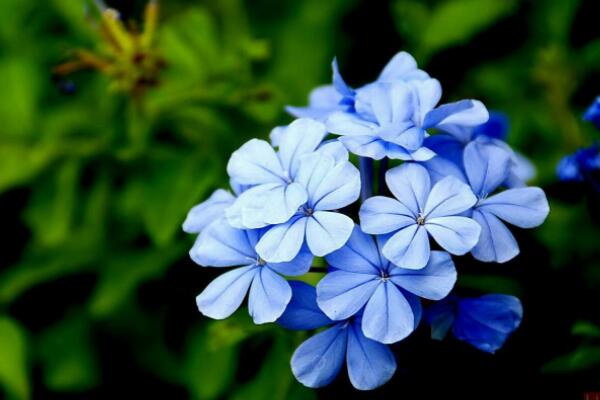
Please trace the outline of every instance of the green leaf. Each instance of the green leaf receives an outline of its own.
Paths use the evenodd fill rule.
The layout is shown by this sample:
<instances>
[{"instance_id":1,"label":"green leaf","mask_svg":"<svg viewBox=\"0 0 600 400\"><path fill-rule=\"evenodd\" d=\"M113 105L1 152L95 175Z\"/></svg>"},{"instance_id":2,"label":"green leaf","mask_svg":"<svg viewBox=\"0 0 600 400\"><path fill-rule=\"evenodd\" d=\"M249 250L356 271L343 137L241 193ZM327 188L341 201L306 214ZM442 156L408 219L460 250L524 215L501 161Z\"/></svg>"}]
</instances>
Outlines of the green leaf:
<instances>
[{"instance_id":1,"label":"green leaf","mask_svg":"<svg viewBox=\"0 0 600 400\"><path fill-rule=\"evenodd\" d=\"M239 388L230 399L233 400L262 400L267 398L274 400L287 400L294 399L303 400L316 399L315 392L304 387L295 380L290 369L290 359L295 347L293 342L286 335L276 335L274 342L265 359L256 377L248 383Z\"/></svg>"},{"instance_id":2,"label":"green leaf","mask_svg":"<svg viewBox=\"0 0 600 400\"><path fill-rule=\"evenodd\" d=\"M508 277L493 275L481 275L463 274L459 276L458 285L460 287L474 289L483 292L489 292L507 294L518 296L522 293L522 287L520 283L514 279Z\"/></svg>"},{"instance_id":3,"label":"green leaf","mask_svg":"<svg viewBox=\"0 0 600 400\"><path fill-rule=\"evenodd\" d=\"M515 9L516 1L510 0L449 0L440 4L431 11L425 29L420 32L420 45L417 53L423 58L428 58L435 53L448 47L465 43L479 33L499 19L509 14ZM402 14L396 16L402 19Z\"/></svg>"},{"instance_id":4,"label":"green leaf","mask_svg":"<svg viewBox=\"0 0 600 400\"><path fill-rule=\"evenodd\" d=\"M600 327L597 325L589 321L577 321L572 328L572 334L575 335L588 337L595 338L600 338Z\"/></svg>"},{"instance_id":5,"label":"green leaf","mask_svg":"<svg viewBox=\"0 0 600 400\"><path fill-rule=\"evenodd\" d=\"M8 317L0 316L0 385L4 387L9 399L12 398L21 400L30 398L30 393L26 352L27 343L24 330L14 321Z\"/></svg>"},{"instance_id":6,"label":"green leaf","mask_svg":"<svg viewBox=\"0 0 600 400\"><path fill-rule=\"evenodd\" d=\"M13 59L0 61L0 75L3 81L2 90L3 94L0 98L0 121L2 121L0 128L0 136L5 136L20 137L33 134L34 125L37 121L38 103L38 98L40 94L40 77L44 75L39 71L37 66L30 59L18 59Z\"/></svg>"},{"instance_id":7,"label":"green leaf","mask_svg":"<svg viewBox=\"0 0 600 400\"><path fill-rule=\"evenodd\" d=\"M81 317L72 316L60 321L55 325L49 328L40 335L38 342L38 351L42 365L45 385L55 391L82 391L95 387L99 382L99 372L94 348L91 340L89 323Z\"/></svg>"},{"instance_id":8,"label":"green leaf","mask_svg":"<svg viewBox=\"0 0 600 400\"><path fill-rule=\"evenodd\" d=\"M572 352L554 359L545 364L542 368L542 372L549 373L563 373L568 372L572 373L600 366L600 346L581 346Z\"/></svg>"}]
</instances>

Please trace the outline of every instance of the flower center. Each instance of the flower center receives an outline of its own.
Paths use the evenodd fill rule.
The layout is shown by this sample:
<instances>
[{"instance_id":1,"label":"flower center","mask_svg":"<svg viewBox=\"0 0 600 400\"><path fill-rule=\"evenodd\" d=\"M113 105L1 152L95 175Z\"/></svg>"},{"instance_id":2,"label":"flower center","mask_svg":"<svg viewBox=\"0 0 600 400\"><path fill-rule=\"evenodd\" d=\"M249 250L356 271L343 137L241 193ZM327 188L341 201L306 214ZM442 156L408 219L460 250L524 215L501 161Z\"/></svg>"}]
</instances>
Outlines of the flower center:
<instances>
[{"instance_id":1,"label":"flower center","mask_svg":"<svg viewBox=\"0 0 600 400\"><path fill-rule=\"evenodd\" d=\"M304 211L305 216L312 216L314 211L312 208L306 207L305 206Z\"/></svg>"},{"instance_id":2,"label":"flower center","mask_svg":"<svg viewBox=\"0 0 600 400\"><path fill-rule=\"evenodd\" d=\"M261 266L263 266L267 264L267 262L260 257L257 257L256 261L256 265Z\"/></svg>"},{"instance_id":3,"label":"flower center","mask_svg":"<svg viewBox=\"0 0 600 400\"><path fill-rule=\"evenodd\" d=\"M417 215L416 222L418 225L424 225L425 223L425 216L421 213L420 213Z\"/></svg>"},{"instance_id":4,"label":"flower center","mask_svg":"<svg viewBox=\"0 0 600 400\"><path fill-rule=\"evenodd\" d=\"M389 276L386 271L383 271L383 269L380 273L380 279L384 282L388 281L390 277Z\"/></svg>"}]
</instances>

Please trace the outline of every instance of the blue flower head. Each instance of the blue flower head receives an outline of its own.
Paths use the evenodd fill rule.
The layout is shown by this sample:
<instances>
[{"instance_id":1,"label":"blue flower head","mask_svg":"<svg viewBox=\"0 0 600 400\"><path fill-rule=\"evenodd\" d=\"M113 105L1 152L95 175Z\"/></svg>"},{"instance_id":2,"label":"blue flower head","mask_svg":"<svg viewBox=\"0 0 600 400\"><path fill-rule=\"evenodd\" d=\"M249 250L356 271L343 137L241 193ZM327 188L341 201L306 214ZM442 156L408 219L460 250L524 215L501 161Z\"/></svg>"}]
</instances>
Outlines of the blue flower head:
<instances>
[{"instance_id":1,"label":"blue flower head","mask_svg":"<svg viewBox=\"0 0 600 400\"><path fill-rule=\"evenodd\" d=\"M438 300L448 295L456 280L456 271L451 258L447 253L439 251L432 252L427 265L419 270L399 268L388 261L381 253L384 237L374 238L364 233L356 226L349 240L343 248L325 257L332 270L317 285L317 299L319 306L330 319L343 320L351 317L362 311L362 319L361 328L364 336L382 343L393 343L403 339L413 331L420 321L421 309L419 296L430 300Z\"/></svg>"},{"instance_id":2,"label":"blue flower head","mask_svg":"<svg viewBox=\"0 0 600 400\"><path fill-rule=\"evenodd\" d=\"M329 326L329 328L316 334L301 344L293 354L291 362L292 372L299 382L308 387L315 388L324 386L332 382L341 370L346 360L348 375L353 386L360 390L370 390L382 385L392 377L396 369L396 362L393 354L386 345L365 337L361 329L361 319L360 315L346 320L333 322L319 308L316 301L315 288L303 282L290 281L293 293L292 300L282 316L278 321L281 325L289 329L300 330L308 330Z\"/></svg>"},{"instance_id":3,"label":"blue flower head","mask_svg":"<svg viewBox=\"0 0 600 400\"><path fill-rule=\"evenodd\" d=\"M473 192L477 197L477 202L473 208L472 218L481 226L481 234L478 242L472 250L473 257L481 261L502 263L513 259L519 252L519 247L516 240L503 221L521 228L533 228L542 224L549 213L549 204L542 189L534 187L513 188L494 194L505 181L509 173L511 160L509 153L496 146L478 142L473 142L464 149L464 164L467 178Z\"/></svg>"},{"instance_id":4,"label":"blue flower head","mask_svg":"<svg viewBox=\"0 0 600 400\"><path fill-rule=\"evenodd\" d=\"M371 197L362 204L359 213L362 231L372 234L393 234L383 247L382 252L387 259L401 268L418 269L425 267L430 257L429 235L433 237L442 248L455 255L462 255L468 252L477 244L481 229L478 223L462 214L478 202L470 187L453 176L448 176L431 186L430 174L423 166L413 163L407 163L387 171L385 179L388 187L395 198L380 196Z\"/></svg>"},{"instance_id":5,"label":"blue flower head","mask_svg":"<svg viewBox=\"0 0 600 400\"><path fill-rule=\"evenodd\" d=\"M233 228L222 218L202 232L190 252L191 258L200 265L218 267L237 267L221 275L208 285L196 300L198 308L203 314L215 319L225 319L238 309L249 291L248 301L249 311L255 323L273 322L282 314L291 298L291 289L288 283L281 275L290 276L297 276L308 272L313 258L309 251L305 249L289 262L283 263L266 263L256 252L255 247L261 235L260 230L242 230Z\"/></svg>"},{"instance_id":6,"label":"blue flower head","mask_svg":"<svg viewBox=\"0 0 600 400\"><path fill-rule=\"evenodd\" d=\"M492 294L474 298L459 298L455 296L450 296L442 301L434 304L426 310L426 321L430 324L432 339L442 340L450 330L457 339L469 343L483 352L494 353L503 346L508 337L517 329L521 322L523 313L522 305L517 297L498 294Z\"/></svg>"},{"instance_id":7,"label":"blue flower head","mask_svg":"<svg viewBox=\"0 0 600 400\"><path fill-rule=\"evenodd\" d=\"M598 96L585 112L583 116L583 119L591 122L596 128L600 129L600 96Z\"/></svg>"},{"instance_id":8,"label":"blue flower head","mask_svg":"<svg viewBox=\"0 0 600 400\"><path fill-rule=\"evenodd\" d=\"M600 149L597 143L592 145L592 146L578 150L573 154L565 156L559 163L557 167L557 174L560 180L566 182L579 182L590 181L590 183L597 185L597 175L600 170Z\"/></svg>"}]
</instances>

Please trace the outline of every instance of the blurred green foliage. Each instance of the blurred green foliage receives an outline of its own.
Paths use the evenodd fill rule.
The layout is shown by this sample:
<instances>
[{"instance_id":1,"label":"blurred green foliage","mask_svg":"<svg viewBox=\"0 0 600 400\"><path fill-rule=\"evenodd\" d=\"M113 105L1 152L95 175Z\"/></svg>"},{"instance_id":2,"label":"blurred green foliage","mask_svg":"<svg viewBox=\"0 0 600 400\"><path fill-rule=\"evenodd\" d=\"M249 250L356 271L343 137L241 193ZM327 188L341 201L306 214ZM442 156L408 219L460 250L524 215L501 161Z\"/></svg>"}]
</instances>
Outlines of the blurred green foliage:
<instances>
[{"instance_id":1,"label":"blurred green foliage","mask_svg":"<svg viewBox=\"0 0 600 400\"><path fill-rule=\"evenodd\" d=\"M167 272L179 268L201 268L184 261L193 240L179 231L187 211L217 187L227 185L225 166L229 153L250 137L265 137L272 127L287 120L283 113L284 104L303 104L311 87L328 82L330 61L337 51L342 60L353 48L341 28L344 20L368 1L308 0L284 2L221 0L163 2L156 34L156 48L166 63L155 85L138 97L115 89L114 77L86 70L52 81L52 69L73 57L78 48L100 53L105 46L92 4L82 0L49 0L44 2L5 0L0 2L0 74L3 94L0 98L0 193L8 196L20 190L26 193L26 202L19 205L19 220L29 235L22 248L10 249L18 259L0 265L0 385L10 399L31 398L34 367L40 369L45 390L61 393L89 391L103 384L102 356L97 345L98 332L107 332L130 346L135 365L160 380L182 388L194 399L311 399L316 395L297 384L289 370L289 357L303 335L283 332L272 326L254 326L243 311L225 322L209 322L191 313L179 347L170 345L165 333L168 320L164 306L150 311L140 303L140 287L166 279ZM574 48L569 37L580 2L571 0L445 0L439 1L393 0L385 7L398 34L391 44L413 53L425 69L447 53L479 43L487 57L469 59L469 52L460 53L465 60L463 74L448 82L453 89L445 98L476 97L509 115L512 127L508 141L537 164L539 184L554 182L554 166L562 155L592 141L594 129L579 121L581 107L573 107L573 97L585 83L585 77L600 68L600 38L591 38ZM536 236L550 250L553 269L575 259L581 262L590 288L600 285L600 252L597 227L586 217L586 208L551 199L551 216ZM20 320L14 306L36 290L68 278L92 276L94 282L81 301L70 303L61 314L42 326ZM600 365L599 326L584 320L572 328L581 345L570 354L558 355L543 368L548 372L575 371ZM518 45L498 53L484 41L498 25L521 14L526 19L527 34ZM486 276L465 274L460 283L467 289L522 294L524 289L518 280L498 274ZM250 379L237 383L241 353L252 338L268 342L265 358ZM140 26L144 4L131 1L132 17ZM78 88L74 94L60 92L72 79ZM370 33L352 25L354 38ZM39 313L45 313L44 298L37 298ZM363 61L370 72L381 68ZM198 293L203 283L190 282ZM185 298L192 310L194 298Z\"/></svg>"}]
</instances>

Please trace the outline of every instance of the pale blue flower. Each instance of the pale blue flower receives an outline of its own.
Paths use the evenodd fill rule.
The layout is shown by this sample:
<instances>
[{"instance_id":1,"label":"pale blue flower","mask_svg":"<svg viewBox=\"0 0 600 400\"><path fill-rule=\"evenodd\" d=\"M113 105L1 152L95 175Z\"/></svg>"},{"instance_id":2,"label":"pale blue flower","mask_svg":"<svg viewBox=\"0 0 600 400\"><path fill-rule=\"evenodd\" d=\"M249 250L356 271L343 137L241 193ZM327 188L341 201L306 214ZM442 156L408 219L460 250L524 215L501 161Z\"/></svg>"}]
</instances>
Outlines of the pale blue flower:
<instances>
[{"instance_id":1,"label":"pale blue flower","mask_svg":"<svg viewBox=\"0 0 600 400\"><path fill-rule=\"evenodd\" d=\"M402 340L414 330L420 320L421 308L419 296L430 300L439 300L445 297L452 289L456 280L456 270L449 254L441 251L433 251L426 266L419 270L399 268L385 259L381 253L381 248L384 244L384 237L378 237L376 241L372 236L363 233L357 225L345 246L327 256L326 261L332 269L317 285L317 301L319 306L330 319L337 320L344 320L362 311L362 332L368 338L388 344Z\"/></svg>"},{"instance_id":2,"label":"pale blue flower","mask_svg":"<svg viewBox=\"0 0 600 400\"><path fill-rule=\"evenodd\" d=\"M513 188L493 194L506 180L510 169L510 154L496 146L478 142L472 142L464 149L464 164L468 181L478 200L473 209L472 218L479 223L482 229L479 241L472 251L473 256L480 261L503 263L515 257L519 252L518 243L510 231L502 221L506 222L521 228L532 228L541 225L549 213L549 205L543 190L536 187Z\"/></svg>"},{"instance_id":3,"label":"pale blue flower","mask_svg":"<svg viewBox=\"0 0 600 400\"><path fill-rule=\"evenodd\" d=\"M477 244L481 228L478 223L471 219L461 215L475 204L477 199L469 187L454 176L447 176L432 186L429 174L423 166L413 163L406 163L387 171L385 178L386 184L396 199L380 196L371 197L362 204L359 214L362 231L372 234L393 234L383 247L382 253L390 261L401 268L418 269L425 267L430 257L429 234L445 250L456 255L462 255L468 252Z\"/></svg>"},{"instance_id":4,"label":"pale blue flower","mask_svg":"<svg viewBox=\"0 0 600 400\"><path fill-rule=\"evenodd\" d=\"M426 319L431 326L431 334L433 339L442 340L450 330L457 339L464 341L485 352L494 353L503 346L510 334L516 330L521 323L523 312L522 306L518 298L513 296L497 294L490 294L475 298L459 298L455 296L451 296L427 308Z\"/></svg>"},{"instance_id":5,"label":"pale blue flower","mask_svg":"<svg viewBox=\"0 0 600 400\"><path fill-rule=\"evenodd\" d=\"M262 258L271 262L285 262L293 259L305 243L314 256L323 256L343 246L350 236L354 224L351 218L336 211L356 201L360 193L360 175L358 169L346 159L335 157L336 152L318 151L302 157L295 175L295 182L306 192L306 200L286 222L270 226L257 244L256 249ZM322 150L337 149L339 145L333 143Z\"/></svg>"},{"instance_id":6,"label":"pale blue flower","mask_svg":"<svg viewBox=\"0 0 600 400\"><path fill-rule=\"evenodd\" d=\"M297 380L307 387L316 388L324 386L332 382L339 373L346 362L349 379L355 388L361 390L370 390L380 386L389 380L396 371L396 361L388 346L365 337L362 332L360 315L344 321L333 322L317 307L315 288L303 282L291 281L293 293L292 300L282 316L278 321L281 325L289 329L302 330L310 330L330 326L329 328L318 333L302 343L293 354L291 362L292 371Z\"/></svg>"},{"instance_id":7,"label":"pale blue flower","mask_svg":"<svg viewBox=\"0 0 600 400\"><path fill-rule=\"evenodd\" d=\"M292 261L284 263L267 263L256 252L255 247L262 233L260 230L242 230L231 227L225 219L221 219L204 230L199 236L190 253L191 258L199 265L217 267L237 267L221 275L209 284L196 300L198 308L204 315L216 319L225 319L238 309L249 290L248 303L249 312L256 324L275 321L282 314L291 298L291 289L288 283L281 275L296 276L307 273L314 257L305 249L301 250Z\"/></svg>"},{"instance_id":8,"label":"pale blue flower","mask_svg":"<svg viewBox=\"0 0 600 400\"><path fill-rule=\"evenodd\" d=\"M221 218L225 214L225 209L232 205L235 200L235 196L229 192L223 189L216 189L213 193L207 200L193 207L189 212L182 226L183 230L187 233L195 234L199 233L211 223Z\"/></svg>"}]
</instances>

